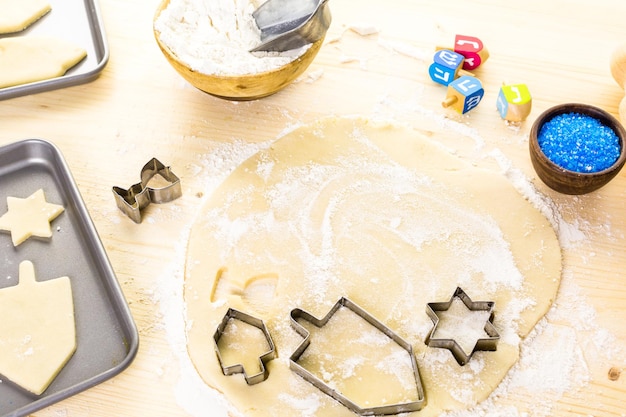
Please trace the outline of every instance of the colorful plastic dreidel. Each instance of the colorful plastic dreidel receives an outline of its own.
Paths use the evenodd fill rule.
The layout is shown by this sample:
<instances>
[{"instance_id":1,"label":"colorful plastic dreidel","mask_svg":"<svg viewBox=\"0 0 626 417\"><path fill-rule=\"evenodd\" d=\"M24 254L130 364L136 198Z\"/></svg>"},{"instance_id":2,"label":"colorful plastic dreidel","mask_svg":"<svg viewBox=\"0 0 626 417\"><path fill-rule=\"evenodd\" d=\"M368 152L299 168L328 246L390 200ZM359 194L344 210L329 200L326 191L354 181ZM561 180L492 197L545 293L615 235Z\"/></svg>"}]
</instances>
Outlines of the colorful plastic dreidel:
<instances>
[{"instance_id":1,"label":"colorful plastic dreidel","mask_svg":"<svg viewBox=\"0 0 626 417\"><path fill-rule=\"evenodd\" d=\"M464 61L464 57L462 55L450 50L443 49L435 52L433 59L434 63L429 66L429 75L434 82L447 86L458 77L460 71Z\"/></svg>"},{"instance_id":2,"label":"colorful plastic dreidel","mask_svg":"<svg viewBox=\"0 0 626 417\"><path fill-rule=\"evenodd\" d=\"M510 122L523 122L527 118L531 111L532 107L532 99L529 90L525 84L517 84L513 85L503 85L500 89L497 99L496 106L501 118Z\"/></svg>"},{"instance_id":3,"label":"colorful plastic dreidel","mask_svg":"<svg viewBox=\"0 0 626 417\"><path fill-rule=\"evenodd\" d=\"M484 95L484 90L481 83L477 78L470 76L461 76L449 84L448 87L446 99L442 102L442 106L446 108L451 107L459 113L464 114L476 107L480 102Z\"/></svg>"},{"instance_id":4,"label":"colorful plastic dreidel","mask_svg":"<svg viewBox=\"0 0 626 417\"><path fill-rule=\"evenodd\" d=\"M460 35L456 35L454 47L454 51L464 56L465 60L464 59L463 69L470 71L476 69L489 58L489 52L484 46L482 41L478 38L470 36Z\"/></svg>"}]
</instances>

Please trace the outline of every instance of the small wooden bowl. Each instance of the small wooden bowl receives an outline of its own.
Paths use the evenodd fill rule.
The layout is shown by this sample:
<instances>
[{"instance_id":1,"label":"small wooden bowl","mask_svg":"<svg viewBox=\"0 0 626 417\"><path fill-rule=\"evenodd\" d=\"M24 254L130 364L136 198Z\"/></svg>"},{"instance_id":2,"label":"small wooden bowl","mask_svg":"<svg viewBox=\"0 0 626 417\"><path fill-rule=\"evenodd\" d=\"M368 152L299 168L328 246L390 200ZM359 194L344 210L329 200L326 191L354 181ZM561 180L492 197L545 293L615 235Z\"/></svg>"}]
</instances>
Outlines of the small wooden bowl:
<instances>
[{"instance_id":1,"label":"small wooden bowl","mask_svg":"<svg viewBox=\"0 0 626 417\"><path fill-rule=\"evenodd\" d=\"M303 73L311 63L321 48L324 38L313 43L302 55L283 66L274 70L252 74L231 76L211 75L198 72L191 69L183 62L165 45L160 40L159 32L154 28L155 38L159 47L167 60L178 73L191 84L202 91L220 98L237 101L254 100L274 94L288 85ZM163 0L158 7L154 17L154 22L167 6L171 0Z\"/></svg>"},{"instance_id":2,"label":"small wooden bowl","mask_svg":"<svg viewBox=\"0 0 626 417\"><path fill-rule=\"evenodd\" d=\"M542 181L551 188L561 193L575 195L585 194L596 190L605 185L618 174L626 161L626 152L625 148L626 136L626 131L619 121L606 111L590 105L575 103L556 105L542 113L532 125L529 136L529 147L531 162L537 174ZM613 130L620 140L620 155L614 164L605 170L589 173L580 173L563 168L553 162L545 155L538 142L538 135L543 125L554 117L565 113L577 113L592 117Z\"/></svg>"}]
</instances>

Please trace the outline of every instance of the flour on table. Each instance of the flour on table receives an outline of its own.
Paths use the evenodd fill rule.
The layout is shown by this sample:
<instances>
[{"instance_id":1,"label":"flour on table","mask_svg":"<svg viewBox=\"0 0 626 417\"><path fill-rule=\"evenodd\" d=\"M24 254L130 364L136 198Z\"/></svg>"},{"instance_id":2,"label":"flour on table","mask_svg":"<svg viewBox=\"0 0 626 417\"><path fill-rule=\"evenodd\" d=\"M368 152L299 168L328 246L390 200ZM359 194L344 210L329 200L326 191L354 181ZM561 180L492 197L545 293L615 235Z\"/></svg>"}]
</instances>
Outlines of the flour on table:
<instances>
[{"instance_id":1,"label":"flour on table","mask_svg":"<svg viewBox=\"0 0 626 417\"><path fill-rule=\"evenodd\" d=\"M274 52L252 53L248 51L261 43L260 33L252 14L263 1L235 0L171 0L167 7L163 10L155 22L154 27L158 34L160 41L165 45L182 61L195 71L213 75L234 76L258 73L276 69L290 62L301 55L309 46L281 53Z\"/></svg>"}]
</instances>

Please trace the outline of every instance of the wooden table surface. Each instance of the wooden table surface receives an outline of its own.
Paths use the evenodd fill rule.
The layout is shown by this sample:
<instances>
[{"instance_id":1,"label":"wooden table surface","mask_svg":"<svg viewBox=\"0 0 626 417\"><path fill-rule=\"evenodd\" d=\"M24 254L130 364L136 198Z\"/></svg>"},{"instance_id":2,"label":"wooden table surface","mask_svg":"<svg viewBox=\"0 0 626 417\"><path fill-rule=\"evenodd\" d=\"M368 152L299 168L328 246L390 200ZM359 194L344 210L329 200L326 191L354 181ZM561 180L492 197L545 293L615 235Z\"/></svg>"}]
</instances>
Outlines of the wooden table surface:
<instances>
[{"instance_id":1,"label":"wooden table surface","mask_svg":"<svg viewBox=\"0 0 626 417\"><path fill-rule=\"evenodd\" d=\"M596 193L576 197L558 194L544 186L534 173L528 157L528 132L534 119L546 108L565 102L581 102L596 105L615 115L623 92L609 74L610 53L626 39L626 2L619 0L527 0L522 2L442 0L331 1L333 22L319 55L301 78L274 96L251 102L231 102L209 96L191 87L170 67L158 49L152 33L152 20L158 1L101 0L100 5L111 53L109 62L98 79L79 86L0 101L0 145L32 137L53 141L62 151L73 174L109 256L140 332L140 349L129 369L108 381L39 412L36 416L67 417L205 416L215 414L197 392L203 391L186 359L184 339L175 336L183 326L181 294L187 233L203 201L227 174L256 149L294 126L330 115L359 115L395 120L434 136L463 158L493 161L494 169L527 177L562 220L559 236L563 246L564 273L560 293L537 341L546 345L521 358L528 365L479 410L499 412L503 415L626 416L626 376L609 378L609 369L618 373L626 368L626 170ZM491 58L475 73L484 82L485 96L480 106L465 116L456 115L440 106L446 90L428 79L428 66L436 45L451 44L456 33L481 37L490 52ZM147 208L142 224L134 224L117 209L110 189L114 185L126 187L138 181L139 169L152 157L157 157L182 179L183 197L171 203ZM496 95L502 82L527 84L533 96L533 112L518 130L505 126L495 108ZM374 26L378 32L364 37L349 28ZM548 354L560 355L573 358L557 367Z\"/></svg>"}]
</instances>

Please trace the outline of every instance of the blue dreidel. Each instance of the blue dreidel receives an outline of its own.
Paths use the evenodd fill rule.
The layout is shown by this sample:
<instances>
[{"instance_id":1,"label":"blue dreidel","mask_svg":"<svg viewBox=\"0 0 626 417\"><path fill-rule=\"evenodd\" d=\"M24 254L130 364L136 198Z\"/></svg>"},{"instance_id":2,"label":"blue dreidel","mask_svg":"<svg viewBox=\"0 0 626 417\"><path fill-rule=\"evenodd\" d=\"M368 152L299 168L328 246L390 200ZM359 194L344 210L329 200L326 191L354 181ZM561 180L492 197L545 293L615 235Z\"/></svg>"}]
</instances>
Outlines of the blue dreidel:
<instances>
[{"instance_id":1,"label":"blue dreidel","mask_svg":"<svg viewBox=\"0 0 626 417\"><path fill-rule=\"evenodd\" d=\"M498 111L502 119L511 122L518 123L523 121L527 118L531 111L532 105L532 99L529 90L525 84L517 84L513 85L503 85L501 88L497 98L496 105Z\"/></svg>"},{"instance_id":2,"label":"blue dreidel","mask_svg":"<svg viewBox=\"0 0 626 417\"><path fill-rule=\"evenodd\" d=\"M434 82L447 86L461 74L462 68L464 61L464 57L462 55L450 50L443 49L435 52L433 59L433 64L430 65L429 70L429 75Z\"/></svg>"},{"instance_id":3,"label":"blue dreidel","mask_svg":"<svg viewBox=\"0 0 626 417\"><path fill-rule=\"evenodd\" d=\"M459 113L464 114L476 107L480 102L484 95L484 90L481 83L477 78L470 76L461 76L449 84L448 87L446 99L442 102L442 106L446 108L451 107Z\"/></svg>"}]
</instances>

